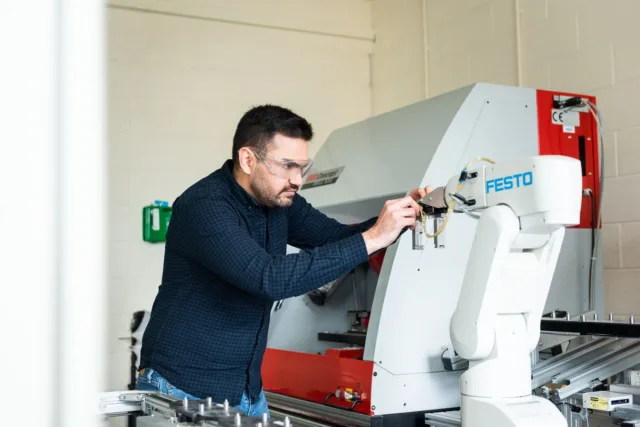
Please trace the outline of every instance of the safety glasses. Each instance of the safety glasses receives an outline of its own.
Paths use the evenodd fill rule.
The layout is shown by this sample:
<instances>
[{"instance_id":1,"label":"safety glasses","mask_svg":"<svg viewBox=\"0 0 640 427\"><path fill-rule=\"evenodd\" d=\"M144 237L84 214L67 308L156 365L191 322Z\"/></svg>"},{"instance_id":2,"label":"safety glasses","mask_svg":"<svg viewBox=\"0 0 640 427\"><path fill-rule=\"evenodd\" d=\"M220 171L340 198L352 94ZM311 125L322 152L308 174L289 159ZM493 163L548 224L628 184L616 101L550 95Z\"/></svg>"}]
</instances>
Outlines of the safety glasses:
<instances>
[{"instance_id":1,"label":"safety glasses","mask_svg":"<svg viewBox=\"0 0 640 427\"><path fill-rule=\"evenodd\" d=\"M270 173L279 178L288 180L296 178L299 173L303 178L309 171L312 164L312 160L300 161L289 159L284 159L276 157L272 157L267 155L261 156L254 151L252 151L258 160L265 164Z\"/></svg>"}]
</instances>

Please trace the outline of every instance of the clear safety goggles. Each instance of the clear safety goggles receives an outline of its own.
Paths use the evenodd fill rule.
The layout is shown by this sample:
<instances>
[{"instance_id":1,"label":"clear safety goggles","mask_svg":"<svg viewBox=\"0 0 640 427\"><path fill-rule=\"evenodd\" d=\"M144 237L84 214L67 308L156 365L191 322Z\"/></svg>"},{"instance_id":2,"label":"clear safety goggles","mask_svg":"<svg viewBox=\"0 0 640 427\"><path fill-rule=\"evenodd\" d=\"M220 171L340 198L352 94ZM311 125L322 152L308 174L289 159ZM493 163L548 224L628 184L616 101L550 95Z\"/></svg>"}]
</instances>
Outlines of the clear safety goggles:
<instances>
[{"instance_id":1,"label":"clear safety goggles","mask_svg":"<svg viewBox=\"0 0 640 427\"><path fill-rule=\"evenodd\" d=\"M279 178L284 179L292 179L296 178L298 174L304 178L311 168L312 162L311 160L300 160L284 159L276 157L272 157L267 155L261 156L254 151L253 152L256 157L265 164L270 173Z\"/></svg>"}]
</instances>

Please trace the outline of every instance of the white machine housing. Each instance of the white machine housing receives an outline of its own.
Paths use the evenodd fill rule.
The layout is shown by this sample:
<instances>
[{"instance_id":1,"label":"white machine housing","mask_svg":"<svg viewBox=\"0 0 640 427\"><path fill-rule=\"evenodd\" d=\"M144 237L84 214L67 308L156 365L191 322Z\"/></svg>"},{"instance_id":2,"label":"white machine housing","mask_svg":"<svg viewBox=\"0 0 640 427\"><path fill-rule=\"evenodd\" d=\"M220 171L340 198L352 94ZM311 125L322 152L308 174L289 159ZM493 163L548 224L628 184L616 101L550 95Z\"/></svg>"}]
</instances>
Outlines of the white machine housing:
<instances>
[{"instance_id":1,"label":"white machine housing","mask_svg":"<svg viewBox=\"0 0 640 427\"><path fill-rule=\"evenodd\" d=\"M454 348L459 355L469 361L469 368L460 378L462 427L470 427L491 425L497 427L566 426L566 420L550 400L531 395L532 386L530 353L537 347L540 337L540 323L565 233L565 227L580 224L582 185L580 160L561 156L540 156L500 164L469 171L474 178L458 183L458 178L452 178L447 186L447 193L451 194L462 185L460 193L467 201L474 200L468 212L481 211L457 306L451 319L450 332Z\"/></svg>"},{"instance_id":2,"label":"white machine housing","mask_svg":"<svg viewBox=\"0 0 640 427\"><path fill-rule=\"evenodd\" d=\"M462 214L451 215L444 232L434 241L429 239L423 249L414 249L411 232L404 233L386 252L379 276L371 269L359 268L323 306L317 306L304 296L287 300L277 305L271 317L268 347L299 352L322 353L328 348L340 348L346 345L318 340L318 332L342 332L348 329L347 310L369 309L371 313L364 351L364 359L375 363L376 376L372 380L370 399L377 415L439 410L460 407L459 378L463 371L446 371L441 356L450 346L449 323L457 304L479 221ZM488 157L500 164L506 161L539 155L538 119L536 89L486 84L474 84L392 111L334 131L316 154L311 176L325 172L330 176L325 185L303 187L301 193L314 207L343 223L350 224L361 222L378 215L386 200L405 196L410 189L443 183L456 174L473 158ZM591 258L591 229L567 229L544 310L565 309L573 314L588 310L589 263ZM596 309L602 311L601 263L596 264ZM542 204L559 196L552 194L534 194ZM500 197L498 192L488 197Z\"/></svg>"}]
</instances>

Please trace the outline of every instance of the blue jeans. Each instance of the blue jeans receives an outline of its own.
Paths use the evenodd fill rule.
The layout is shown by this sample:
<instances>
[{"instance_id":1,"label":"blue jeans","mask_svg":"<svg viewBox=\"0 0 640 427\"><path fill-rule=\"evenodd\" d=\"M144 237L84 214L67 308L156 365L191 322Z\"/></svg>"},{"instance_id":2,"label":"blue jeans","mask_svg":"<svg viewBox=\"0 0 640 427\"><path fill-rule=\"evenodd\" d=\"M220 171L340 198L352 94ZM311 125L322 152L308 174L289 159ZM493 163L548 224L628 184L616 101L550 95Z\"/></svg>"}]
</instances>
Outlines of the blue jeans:
<instances>
[{"instance_id":1,"label":"blue jeans","mask_svg":"<svg viewBox=\"0 0 640 427\"><path fill-rule=\"evenodd\" d=\"M145 368L143 373L138 373L137 378L137 389L147 391L157 391L182 400L186 397L189 400L202 400L175 387L156 371L150 368ZM267 414L268 418L270 418L267 402L263 391L261 391L257 401L252 402L246 392L243 393L240 405L234 407L249 416L261 417L263 413Z\"/></svg>"}]
</instances>

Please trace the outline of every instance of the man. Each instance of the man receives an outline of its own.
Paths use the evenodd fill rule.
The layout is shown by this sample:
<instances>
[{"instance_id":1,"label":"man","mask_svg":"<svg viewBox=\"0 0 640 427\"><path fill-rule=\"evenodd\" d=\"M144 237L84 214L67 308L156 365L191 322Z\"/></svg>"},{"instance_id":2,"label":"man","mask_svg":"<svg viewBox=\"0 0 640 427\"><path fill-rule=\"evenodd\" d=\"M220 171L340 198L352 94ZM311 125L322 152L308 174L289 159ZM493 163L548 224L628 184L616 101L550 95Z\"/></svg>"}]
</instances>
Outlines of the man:
<instances>
[{"instance_id":1,"label":"man","mask_svg":"<svg viewBox=\"0 0 640 427\"><path fill-rule=\"evenodd\" d=\"M357 226L343 225L316 210L297 193L310 166L308 143L313 137L312 127L305 119L284 108L267 105L251 109L240 119L233 141L232 159L226 161L220 169L191 186L175 201L166 241L163 277L143 339L138 389L157 390L179 398L225 400L252 417L269 412L262 388L260 369L267 340L271 309L275 301L304 294L322 286L368 260L369 255L392 244L404 229L414 227L419 210L416 200L426 195L424 189L413 190L408 197L387 202L379 216ZM286 255L287 244L301 249L300 253Z\"/></svg>"}]
</instances>

